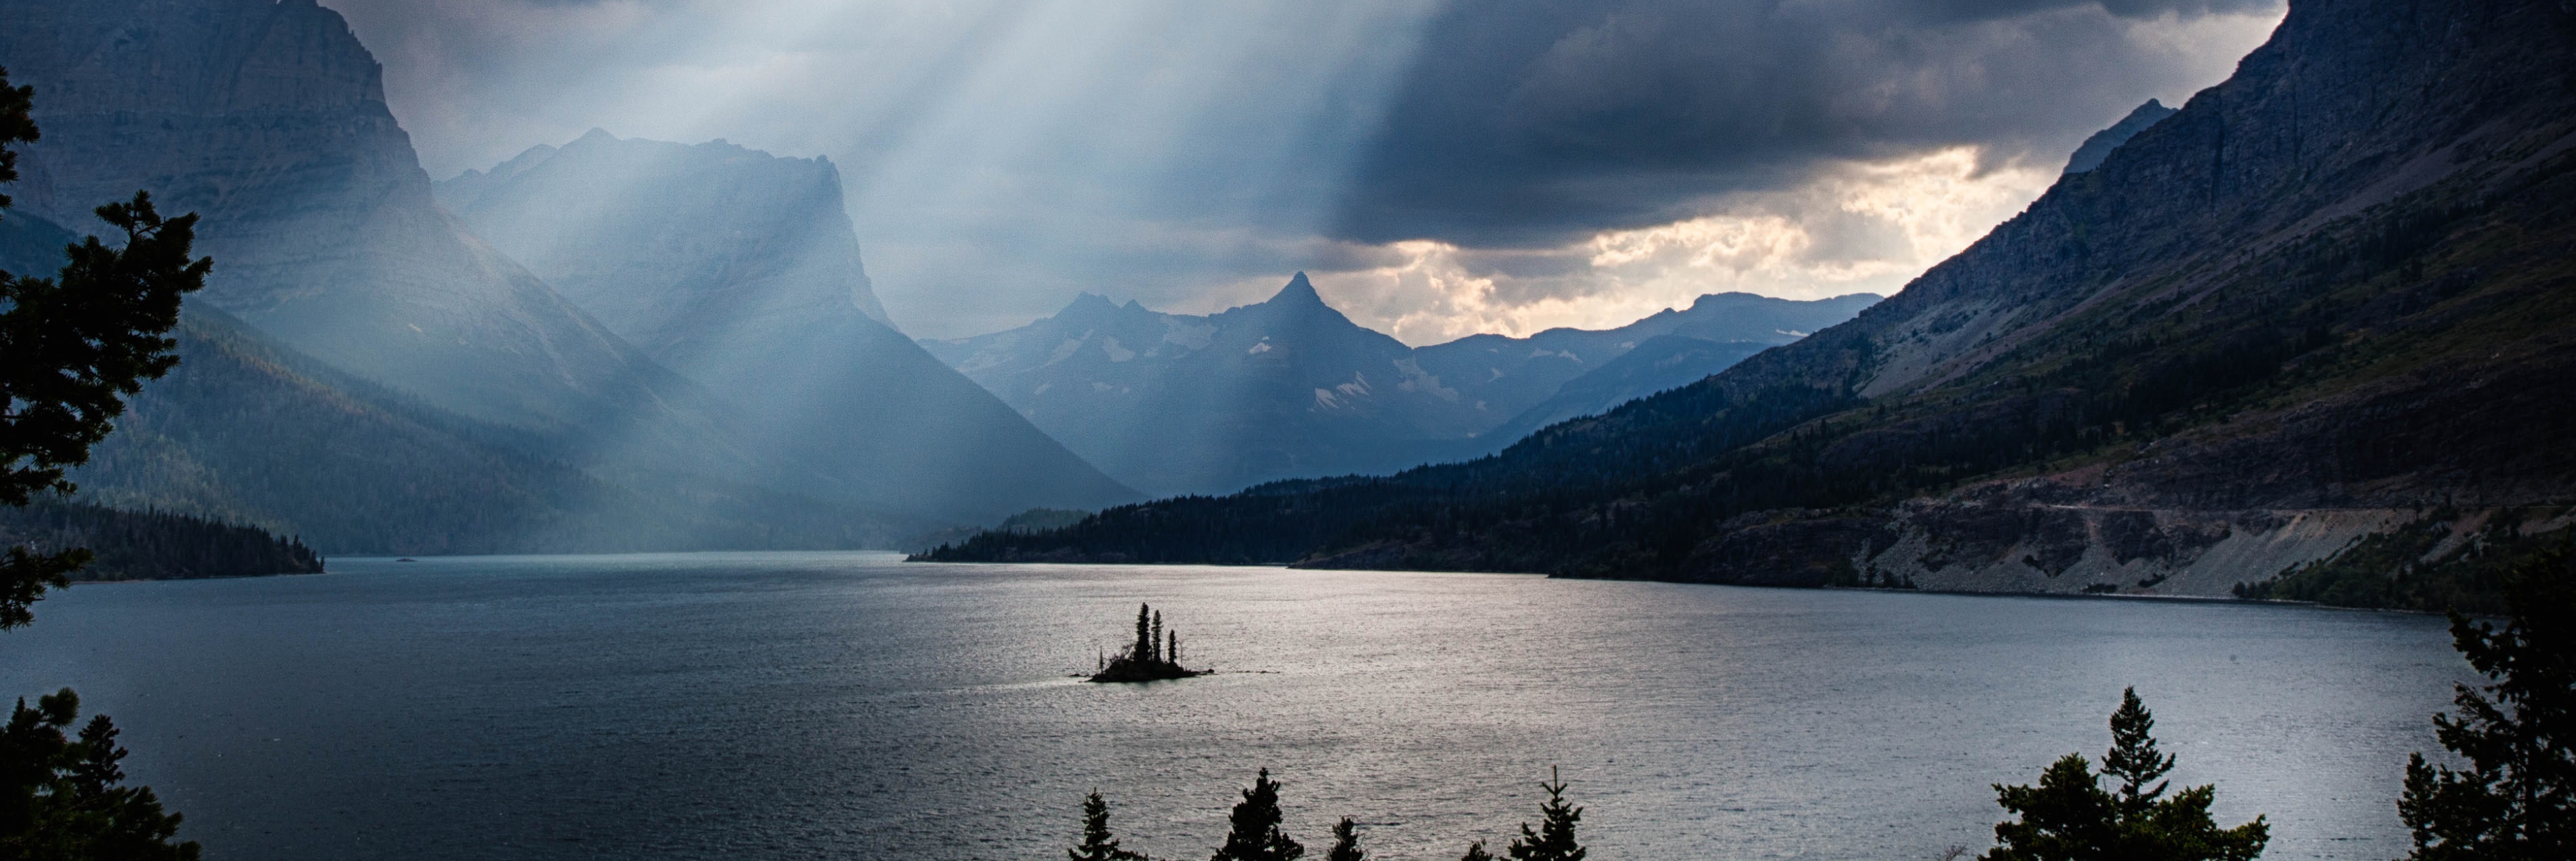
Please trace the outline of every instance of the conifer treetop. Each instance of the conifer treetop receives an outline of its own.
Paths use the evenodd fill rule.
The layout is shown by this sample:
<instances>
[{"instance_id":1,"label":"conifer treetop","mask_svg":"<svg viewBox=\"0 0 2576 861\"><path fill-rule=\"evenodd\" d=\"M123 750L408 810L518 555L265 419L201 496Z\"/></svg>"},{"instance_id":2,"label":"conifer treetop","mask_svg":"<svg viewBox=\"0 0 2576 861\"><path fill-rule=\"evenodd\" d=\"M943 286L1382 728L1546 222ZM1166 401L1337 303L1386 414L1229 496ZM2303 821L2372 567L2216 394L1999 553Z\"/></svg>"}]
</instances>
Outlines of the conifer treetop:
<instances>
[{"instance_id":1,"label":"conifer treetop","mask_svg":"<svg viewBox=\"0 0 2576 861\"><path fill-rule=\"evenodd\" d=\"M1542 821L1536 830L1524 821L1521 826L1522 833L1507 849L1507 854L1515 861L1584 861L1589 851L1577 842L1575 833L1583 809L1572 805L1562 797L1567 784L1562 781L1555 767L1551 767L1551 780L1539 785L1550 797L1541 807Z\"/></svg>"},{"instance_id":2,"label":"conifer treetop","mask_svg":"<svg viewBox=\"0 0 2576 861\"><path fill-rule=\"evenodd\" d=\"M1280 826L1283 817L1278 800L1279 783L1269 778L1267 768L1259 770L1254 786L1242 791L1243 800L1234 807L1230 817L1231 828L1225 842L1212 857L1210 861L1293 861L1303 856L1304 847L1286 835Z\"/></svg>"}]
</instances>

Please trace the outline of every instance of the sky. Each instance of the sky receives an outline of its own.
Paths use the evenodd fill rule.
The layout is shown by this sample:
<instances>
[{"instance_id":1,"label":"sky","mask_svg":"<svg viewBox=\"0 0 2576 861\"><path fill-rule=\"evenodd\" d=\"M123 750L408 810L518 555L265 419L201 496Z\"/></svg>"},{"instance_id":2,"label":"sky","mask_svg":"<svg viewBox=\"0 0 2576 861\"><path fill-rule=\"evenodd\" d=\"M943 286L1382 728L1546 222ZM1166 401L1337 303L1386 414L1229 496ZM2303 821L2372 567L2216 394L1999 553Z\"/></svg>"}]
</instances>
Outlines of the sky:
<instances>
[{"instance_id":1,"label":"sky","mask_svg":"<svg viewBox=\"0 0 2576 861\"><path fill-rule=\"evenodd\" d=\"M828 158L839 168L875 290L898 325L915 337L960 337L1025 325L1088 291L1174 313L1205 313L1266 298L1299 270L1354 321L1420 346L1481 332L1523 335L1554 326L1609 327L1729 289L1798 299L1895 290L2035 200L2081 140L2153 97L2175 106L2226 76L2281 20L2281 0L1367 0L952 0L329 0L384 65L387 97L434 179L488 167L536 144L564 144L596 126L617 135L695 143L719 138L779 155Z\"/></svg>"}]
</instances>

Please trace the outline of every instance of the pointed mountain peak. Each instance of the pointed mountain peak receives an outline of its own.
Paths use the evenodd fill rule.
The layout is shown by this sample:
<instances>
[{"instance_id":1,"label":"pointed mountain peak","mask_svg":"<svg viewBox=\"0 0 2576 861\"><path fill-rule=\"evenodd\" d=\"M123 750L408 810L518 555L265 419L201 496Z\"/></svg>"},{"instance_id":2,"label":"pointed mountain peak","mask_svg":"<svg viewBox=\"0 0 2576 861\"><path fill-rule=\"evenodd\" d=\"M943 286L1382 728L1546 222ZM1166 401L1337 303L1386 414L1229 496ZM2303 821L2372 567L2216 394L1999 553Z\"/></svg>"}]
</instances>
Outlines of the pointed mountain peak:
<instances>
[{"instance_id":1,"label":"pointed mountain peak","mask_svg":"<svg viewBox=\"0 0 2576 861\"><path fill-rule=\"evenodd\" d=\"M2088 172L2095 168L2124 142L2178 111L2161 105L2159 100L2151 98L2135 109L2114 125L2090 136L2072 155L2062 175L2069 175Z\"/></svg>"},{"instance_id":2,"label":"pointed mountain peak","mask_svg":"<svg viewBox=\"0 0 2576 861\"><path fill-rule=\"evenodd\" d=\"M620 140L603 128L594 127L572 142L567 144L567 147L577 144L610 144Z\"/></svg>"},{"instance_id":3,"label":"pointed mountain peak","mask_svg":"<svg viewBox=\"0 0 2576 861\"><path fill-rule=\"evenodd\" d=\"M1101 294L1086 291L1080 293L1071 301L1054 315L1055 320L1089 320L1098 318L1103 315L1116 313L1119 307L1114 301Z\"/></svg>"},{"instance_id":4,"label":"pointed mountain peak","mask_svg":"<svg viewBox=\"0 0 2576 861\"><path fill-rule=\"evenodd\" d=\"M1295 274L1285 287L1268 300L1268 304L1283 305L1310 305L1321 306L1325 304L1310 283L1305 273L1301 271Z\"/></svg>"}]
</instances>

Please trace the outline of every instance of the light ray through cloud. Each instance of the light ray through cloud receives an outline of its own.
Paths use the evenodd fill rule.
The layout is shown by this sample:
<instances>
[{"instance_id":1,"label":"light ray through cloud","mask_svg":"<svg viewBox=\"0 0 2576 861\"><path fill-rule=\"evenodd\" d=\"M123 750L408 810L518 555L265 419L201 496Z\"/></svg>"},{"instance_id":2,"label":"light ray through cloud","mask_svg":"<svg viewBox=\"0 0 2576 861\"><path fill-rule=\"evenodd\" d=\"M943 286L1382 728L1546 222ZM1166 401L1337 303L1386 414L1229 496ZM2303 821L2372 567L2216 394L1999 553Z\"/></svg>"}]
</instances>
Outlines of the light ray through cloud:
<instances>
[{"instance_id":1,"label":"light ray through cloud","mask_svg":"<svg viewBox=\"0 0 2576 861\"><path fill-rule=\"evenodd\" d=\"M2036 197L2074 143L2151 95L2175 104L2220 77L2280 19L2278 0L2057 0L1944 6L1938 15L1903 4L1629 0L1566 4L1179 2L1168 0L329 0L388 64L387 91L435 177L490 165L536 143L560 144L597 125L622 136L692 142L721 138L781 155L830 157L841 168L871 276L891 316L916 337L956 337L1018 326L1087 291L1190 314L1261 300L1298 269L1357 320L1414 343L1559 325L1612 326L1704 293L1735 290L1798 298L1893 289Z\"/></svg>"},{"instance_id":2,"label":"light ray through cloud","mask_svg":"<svg viewBox=\"0 0 2576 861\"><path fill-rule=\"evenodd\" d=\"M1618 326L1667 308L1687 307L1697 295L1732 291L1806 300L1866 292L1890 295L1934 263L1956 253L2017 212L2055 180L2058 166L2017 161L1979 170L1980 154L1974 148L1958 147L1893 160L1835 165L1791 190L1736 195L1713 206L1718 213L1644 228L1603 231L1564 246L1496 253L1419 239L1386 245L1396 259L1364 269L1315 273L1318 290L1360 322L1419 346L1483 332L1523 336L1554 327L1601 328Z\"/></svg>"}]
</instances>

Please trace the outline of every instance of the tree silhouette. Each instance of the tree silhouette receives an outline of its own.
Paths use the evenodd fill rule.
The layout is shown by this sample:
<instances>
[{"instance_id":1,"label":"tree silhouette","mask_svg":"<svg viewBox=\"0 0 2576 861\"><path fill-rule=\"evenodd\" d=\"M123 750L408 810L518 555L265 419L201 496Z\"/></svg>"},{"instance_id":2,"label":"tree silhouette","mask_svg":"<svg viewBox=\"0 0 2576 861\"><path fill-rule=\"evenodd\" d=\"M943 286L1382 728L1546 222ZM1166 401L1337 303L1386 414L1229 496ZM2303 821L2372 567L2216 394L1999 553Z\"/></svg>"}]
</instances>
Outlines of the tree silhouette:
<instances>
[{"instance_id":1,"label":"tree silhouette","mask_svg":"<svg viewBox=\"0 0 2576 861\"><path fill-rule=\"evenodd\" d=\"M1181 650L1177 631L1166 626L1163 614L1140 602L1136 625L1135 641L1117 656L1101 655L1096 671L1089 680L1093 682L1116 683L1170 680L1207 674L1213 670L1192 671L1179 664Z\"/></svg>"},{"instance_id":2,"label":"tree silhouette","mask_svg":"<svg viewBox=\"0 0 2576 861\"><path fill-rule=\"evenodd\" d=\"M1459 861L1493 861L1493 857L1485 850L1483 840L1473 841Z\"/></svg>"},{"instance_id":3,"label":"tree silhouette","mask_svg":"<svg viewBox=\"0 0 2576 861\"><path fill-rule=\"evenodd\" d=\"M128 753L114 742L119 732L105 715L94 716L74 740L63 732L78 718L78 698L69 688L41 698L32 710L20 699L0 735L0 793L0 857L111 861L183 861L200 857L197 842L170 843L183 816L165 812L149 787L124 787L120 762Z\"/></svg>"},{"instance_id":4,"label":"tree silhouette","mask_svg":"<svg viewBox=\"0 0 2576 861\"><path fill-rule=\"evenodd\" d=\"M32 120L33 86L9 87L5 68L0 68L0 183L13 182L20 178L15 166L18 154L10 145L33 142L41 138L40 130ZM12 199L5 194L0 194L0 209L11 205Z\"/></svg>"},{"instance_id":5,"label":"tree silhouette","mask_svg":"<svg viewBox=\"0 0 2576 861\"><path fill-rule=\"evenodd\" d=\"M2439 743L2468 762L2464 769L2429 764L2419 752L2410 756L2399 809L2416 845L2410 857L2419 861L2478 859L2513 861L2576 858L2576 563L2576 547L2562 546L2506 573L2503 584L2510 619L2502 631L2453 611L2450 617L2455 646L2490 683L2477 689L2456 684L2456 714L2434 717Z\"/></svg>"},{"instance_id":6,"label":"tree silhouette","mask_svg":"<svg viewBox=\"0 0 2576 861\"><path fill-rule=\"evenodd\" d=\"M1333 828L1334 843L1325 857L1327 861L1365 861L1367 853L1359 847L1354 820L1349 817L1343 817Z\"/></svg>"},{"instance_id":7,"label":"tree silhouette","mask_svg":"<svg viewBox=\"0 0 2576 861\"><path fill-rule=\"evenodd\" d=\"M1516 861L1583 861L1588 851L1577 842L1575 832L1582 810L1565 801L1562 794L1567 785L1558 778L1556 770L1551 768L1551 782L1539 784L1549 795L1549 800L1542 804L1542 824L1534 831L1526 821L1521 825L1522 835L1514 840L1507 849L1508 856Z\"/></svg>"},{"instance_id":8,"label":"tree silhouette","mask_svg":"<svg viewBox=\"0 0 2576 861\"><path fill-rule=\"evenodd\" d=\"M1136 637L1130 651L1130 657L1139 660L1147 660L1152 649L1151 612L1149 605L1141 603L1136 623Z\"/></svg>"},{"instance_id":9,"label":"tree silhouette","mask_svg":"<svg viewBox=\"0 0 2576 861\"><path fill-rule=\"evenodd\" d=\"M2103 776L2118 778L2123 782L2115 800L2123 816L2143 815L2166 789L2167 783L2158 780L2174 768L2176 757L2160 753L2152 733L2154 719L2131 687L2124 690L2123 703L2109 719L2115 745L2106 754L2102 769Z\"/></svg>"},{"instance_id":10,"label":"tree silhouette","mask_svg":"<svg viewBox=\"0 0 2576 861\"><path fill-rule=\"evenodd\" d=\"M176 325L182 295L200 288L212 261L190 257L196 215L163 219L140 190L131 201L98 207L97 217L126 233L122 245L111 249L94 236L67 250L68 262L55 280L0 272L0 505L23 507L37 491L73 492L64 469L83 464L144 380L158 378L175 366L174 341L162 336ZM73 740L63 732L78 718L78 697L67 688L29 707L20 699L0 735L0 858L190 860L201 852L196 842L170 843L182 817L166 813L148 787L124 787L116 728L106 716L94 716ZM0 631L31 623L31 605L92 557L78 547L47 555L13 546L0 559ZM35 141L40 134L30 115L33 88L11 86L0 68L0 181L16 180L14 144Z\"/></svg>"},{"instance_id":11,"label":"tree silhouette","mask_svg":"<svg viewBox=\"0 0 2576 861\"><path fill-rule=\"evenodd\" d=\"M1279 783L1271 780L1265 768L1260 770L1253 787L1242 791L1243 800L1235 805L1230 816L1231 829L1222 847L1212 856L1211 861L1293 861L1303 856L1304 848L1280 829L1283 816L1278 804Z\"/></svg>"},{"instance_id":12,"label":"tree silhouette","mask_svg":"<svg viewBox=\"0 0 2576 861\"><path fill-rule=\"evenodd\" d=\"M1084 838L1082 843L1068 852L1069 861L1147 861L1147 855L1121 849L1119 841L1114 838L1108 823L1108 806L1098 790L1094 788L1084 800Z\"/></svg>"},{"instance_id":13,"label":"tree silhouette","mask_svg":"<svg viewBox=\"0 0 2576 861\"><path fill-rule=\"evenodd\" d=\"M2111 719L2114 743L2098 776L2084 756L2071 753L2046 767L2037 786L1996 786L1999 804L2021 818L1994 826L1999 845L1980 857L1986 861L2071 861L2112 858L2145 861L2247 861L2259 856L2269 836L2264 817L2230 829L2217 828L2208 811L2214 799L2214 786L2195 787L2165 798L2166 784L2157 781L2173 767L2174 757L2160 753L2152 736L2153 717L2131 687ZM2102 789L2101 778L2119 778L2121 787L2116 794Z\"/></svg>"}]
</instances>

